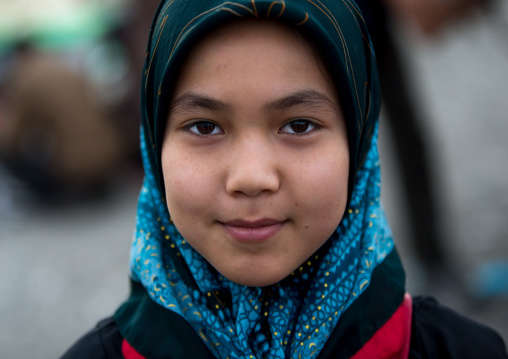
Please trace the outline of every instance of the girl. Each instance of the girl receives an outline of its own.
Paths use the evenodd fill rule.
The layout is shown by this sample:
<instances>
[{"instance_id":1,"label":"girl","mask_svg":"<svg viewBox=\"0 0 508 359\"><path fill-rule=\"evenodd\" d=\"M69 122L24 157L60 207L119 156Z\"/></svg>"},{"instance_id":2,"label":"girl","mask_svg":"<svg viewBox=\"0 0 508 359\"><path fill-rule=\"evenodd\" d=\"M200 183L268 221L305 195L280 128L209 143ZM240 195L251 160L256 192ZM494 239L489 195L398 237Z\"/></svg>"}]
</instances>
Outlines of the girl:
<instances>
[{"instance_id":1,"label":"girl","mask_svg":"<svg viewBox=\"0 0 508 359\"><path fill-rule=\"evenodd\" d=\"M496 333L457 315L428 298L411 298L404 290L404 273L380 204L380 175L377 147L377 124L380 100L374 56L361 14L353 1L281 1L247 0L230 2L170 0L161 2L151 30L142 89L143 110L141 144L146 175L139 201L137 224L131 254L132 294L111 318L105 320L67 352L63 358L406 358L410 357L507 358L504 343Z\"/></svg>"}]
</instances>

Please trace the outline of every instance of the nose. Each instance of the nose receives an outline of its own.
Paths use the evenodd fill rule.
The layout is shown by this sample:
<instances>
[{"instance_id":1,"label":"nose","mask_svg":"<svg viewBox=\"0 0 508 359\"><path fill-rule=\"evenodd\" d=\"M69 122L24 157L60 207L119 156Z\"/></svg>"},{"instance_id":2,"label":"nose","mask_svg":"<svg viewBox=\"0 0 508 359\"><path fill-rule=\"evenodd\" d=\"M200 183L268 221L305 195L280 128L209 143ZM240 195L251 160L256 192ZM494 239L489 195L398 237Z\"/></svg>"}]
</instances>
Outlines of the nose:
<instances>
[{"instance_id":1,"label":"nose","mask_svg":"<svg viewBox=\"0 0 508 359\"><path fill-rule=\"evenodd\" d=\"M230 154L230 160L226 182L226 190L228 194L233 195L243 194L249 197L255 197L263 193L276 193L280 186L280 175L276 155L271 148L270 144L263 140L250 138L241 140L238 145L233 148Z\"/></svg>"}]
</instances>

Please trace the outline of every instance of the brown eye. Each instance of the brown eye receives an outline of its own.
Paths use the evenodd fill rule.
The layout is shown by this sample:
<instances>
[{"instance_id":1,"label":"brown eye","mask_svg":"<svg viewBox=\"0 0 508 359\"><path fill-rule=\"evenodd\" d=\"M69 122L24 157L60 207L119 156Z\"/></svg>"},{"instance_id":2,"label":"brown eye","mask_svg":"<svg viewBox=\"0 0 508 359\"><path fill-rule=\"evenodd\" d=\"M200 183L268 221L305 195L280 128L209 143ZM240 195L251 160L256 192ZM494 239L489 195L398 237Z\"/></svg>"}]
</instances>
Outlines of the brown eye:
<instances>
[{"instance_id":1,"label":"brown eye","mask_svg":"<svg viewBox=\"0 0 508 359\"><path fill-rule=\"evenodd\" d=\"M309 123L306 121L295 121L289 124L289 125L292 131L296 133L302 133L306 131L309 127Z\"/></svg>"},{"instance_id":2,"label":"brown eye","mask_svg":"<svg viewBox=\"0 0 508 359\"><path fill-rule=\"evenodd\" d=\"M304 134L312 131L316 129L317 127L318 126L309 121L305 120L295 120L283 126L280 130L280 132L292 134Z\"/></svg>"},{"instance_id":3,"label":"brown eye","mask_svg":"<svg viewBox=\"0 0 508 359\"><path fill-rule=\"evenodd\" d=\"M220 127L213 123L205 121L201 121L203 122L198 122L193 124L188 127L188 130L193 133L199 135L213 135L223 133L222 129Z\"/></svg>"}]
</instances>

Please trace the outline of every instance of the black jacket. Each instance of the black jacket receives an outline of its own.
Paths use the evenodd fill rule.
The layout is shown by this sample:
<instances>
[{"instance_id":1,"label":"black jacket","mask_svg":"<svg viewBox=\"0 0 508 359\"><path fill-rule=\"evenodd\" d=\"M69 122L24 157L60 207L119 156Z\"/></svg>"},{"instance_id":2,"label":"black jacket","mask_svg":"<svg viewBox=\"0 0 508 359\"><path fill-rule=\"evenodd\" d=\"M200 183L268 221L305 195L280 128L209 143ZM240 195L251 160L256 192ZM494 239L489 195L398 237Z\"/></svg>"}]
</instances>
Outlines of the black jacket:
<instances>
[{"instance_id":1,"label":"black jacket","mask_svg":"<svg viewBox=\"0 0 508 359\"><path fill-rule=\"evenodd\" d=\"M448 358L459 359L508 359L506 349L502 339L496 332L463 316L440 304L434 299L430 297L414 297L413 302L413 314L411 340L411 346L409 358L413 359L434 358L444 359ZM121 347L123 339L116 325L115 321L112 317L103 320L65 353L62 359L122 359ZM201 339L196 334L193 339L197 344L189 347L189 352L194 351L198 347L203 348ZM332 351L328 351L325 356L319 356L320 359L336 358ZM186 355L182 357L178 355L173 358L179 358L192 359L194 355ZM207 357L212 357L210 352ZM332 336L329 340L335 340Z\"/></svg>"}]
</instances>

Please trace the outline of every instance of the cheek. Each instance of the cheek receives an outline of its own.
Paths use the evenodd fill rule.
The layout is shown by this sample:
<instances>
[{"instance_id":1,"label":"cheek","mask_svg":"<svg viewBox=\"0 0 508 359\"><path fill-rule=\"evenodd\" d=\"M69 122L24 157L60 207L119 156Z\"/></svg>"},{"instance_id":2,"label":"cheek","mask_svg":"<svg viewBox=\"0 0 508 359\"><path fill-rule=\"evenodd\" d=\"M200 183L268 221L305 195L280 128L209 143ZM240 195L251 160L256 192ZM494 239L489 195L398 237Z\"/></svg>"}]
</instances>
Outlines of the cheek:
<instances>
[{"instance_id":1,"label":"cheek","mask_svg":"<svg viewBox=\"0 0 508 359\"><path fill-rule=\"evenodd\" d=\"M305 208L304 212L312 226L318 225L326 231L333 231L340 222L346 207L348 189L349 167L349 156L348 149L341 147L339 152L336 147L328 152L322 151L318 161L313 161L311 165L306 166L306 170L300 174L299 184L300 192L300 196Z\"/></svg>"},{"instance_id":2,"label":"cheek","mask_svg":"<svg viewBox=\"0 0 508 359\"><path fill-rule=\"evenodd\" d=\"M216 189L214 185L216 181L214 177L216 175L212 169L210 164L204 163L198 163L179 151L178 146L167 146L163 148L162 157L162 166L167 205L173 220L177 221L181 218L197 218L198 213L200 216L209 206L216 194Z\"/></svg>"}]
</instances>

